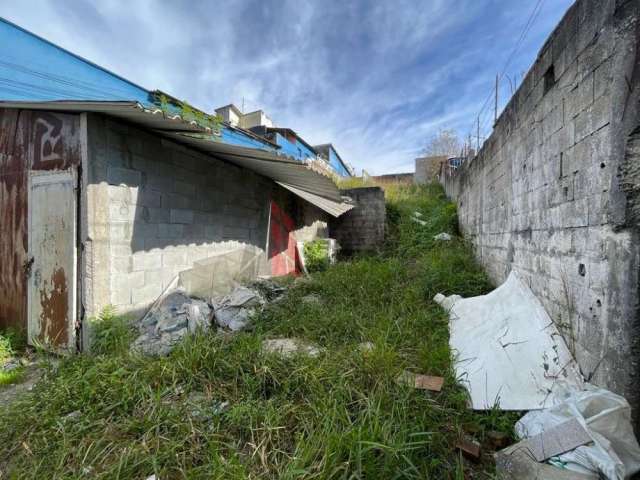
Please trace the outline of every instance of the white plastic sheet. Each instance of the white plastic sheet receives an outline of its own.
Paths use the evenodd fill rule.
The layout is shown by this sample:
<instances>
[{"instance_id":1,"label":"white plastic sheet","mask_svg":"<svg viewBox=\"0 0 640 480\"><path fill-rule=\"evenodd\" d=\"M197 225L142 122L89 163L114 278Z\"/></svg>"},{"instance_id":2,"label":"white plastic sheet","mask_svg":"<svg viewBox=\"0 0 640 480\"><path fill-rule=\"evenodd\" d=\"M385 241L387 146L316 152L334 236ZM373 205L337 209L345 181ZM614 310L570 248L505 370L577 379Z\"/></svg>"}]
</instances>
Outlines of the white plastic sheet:
<instances>
[{"instance_id":1,"label":"white plastic sheet","mask_svg":"<svg viewBox=\"0 0 640 480\"><path fill-rule=\"evenodd\" d=\"M515 431L521 439L529 438L574 418L585 428L592 438L594 443L578 447L570 452L551 458L548 463L574 471L584 473L598 473L610 480L624 480L640 470L640 447L634 435L631 423L630 406L624 398L609 391L588 385L585 391L566 392L562 402L542 411L530 411L516 424Z\"/></svg>"},{"instance_id":2,"label":"white plastic sheet","mask_svg":"<svg viewBox=\"0 0 640 480\"><path fill-rule=\"evenodd\" d=\"M560 386L568 386L578 390L582 388L583 382L577 366L557 329L539 301L522 281L516 272L512 272L505 283L487 295L469 298L436 296L435 300L450 312L450 345L456 356L455 366L458 379L469 391L473 409L480 410L498 407L503 410L528 410L541 409L556 403L554 394Z\"/></svg>"}]
</instances>

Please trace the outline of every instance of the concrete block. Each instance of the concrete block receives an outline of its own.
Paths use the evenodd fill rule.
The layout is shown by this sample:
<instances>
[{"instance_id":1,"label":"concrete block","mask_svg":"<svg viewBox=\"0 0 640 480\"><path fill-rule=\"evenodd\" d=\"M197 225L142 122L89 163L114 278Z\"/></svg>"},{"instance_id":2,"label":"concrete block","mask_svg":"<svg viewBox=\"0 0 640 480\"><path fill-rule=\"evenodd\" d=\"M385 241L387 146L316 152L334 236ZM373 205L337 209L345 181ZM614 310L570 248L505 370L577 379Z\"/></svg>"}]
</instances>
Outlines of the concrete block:
<instances>
[{"instance_id":1,"label":"concrete block","mask_svg":"<svg viewBox=\"0 0 640 480\"><path fill-rule=\"evenodd\" d=\"M107 170L108 179L108 183L112 185L123 185L136 187L140 185L142 180L141 172L131 169L115 167L110 166Z\"/></svg>"},{"instance_id":2,"label":"concrete block","mask_svg":"<svg viewBox=\"0 0 640 480\"><path fill-rule=\"evenodd\" d=\"M158 224L158 238L173 239L181 238L183 235L183 228L184 228L182 224L164 224L160 223L162 224Z\"/></svg>"},{"instance_id":3,"label":"concrete block","mask_svg":"<svg viewBox=\"0 0 640 480\"><path fill-rule=\"evenodd\" d=\"M131 267L132 271L147 271L153 269L162 267L162 258L160 253L137 252L132 255L131 260Z\"/></svg>"},{"instance_id":4,"label":"concrete block","mask_svg":"<svg viewBox=\"0 0 640 480\"><path fill-rule=\"evenodd\" d=\"M182 266L188 264L187 259L187 255L185 249L177 249L170 251L166 251L162 253L162 267L171 267Z\"/></svg>"},{"instance_id":5,"label":"concrete block","mask_svg":"<svg viewBox=\"0 0 640 480\"><path fill-rule=\"evenodd\" d=\"M194 214L193 210L181 209L170 209L170 223L183 224L189 224L193 223L194 219Z\"/></svg>"}]
</instances>

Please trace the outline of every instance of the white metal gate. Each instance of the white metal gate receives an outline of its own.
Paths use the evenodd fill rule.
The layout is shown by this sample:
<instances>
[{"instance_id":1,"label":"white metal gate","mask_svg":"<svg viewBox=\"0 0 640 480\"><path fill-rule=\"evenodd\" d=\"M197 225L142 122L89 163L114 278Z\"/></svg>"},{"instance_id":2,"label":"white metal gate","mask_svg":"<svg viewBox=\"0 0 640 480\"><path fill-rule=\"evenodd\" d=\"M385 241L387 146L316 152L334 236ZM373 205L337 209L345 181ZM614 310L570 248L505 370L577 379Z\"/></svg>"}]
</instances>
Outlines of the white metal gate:
<instances>
[{"instance_id":1,"label":"white metal gate","mask_svg":"<svg viewBox=\"0 0 640 480\"><path fill-rule=\"evenodd\" d=\"M76 311L76 176L73 170L48 172L31 172L29 181L28 224L29 277L28 282L28 340L33 345L41 345L54 350L71 350L75 349L76 335L75 327Z\"/></svg>"}]
</instances>

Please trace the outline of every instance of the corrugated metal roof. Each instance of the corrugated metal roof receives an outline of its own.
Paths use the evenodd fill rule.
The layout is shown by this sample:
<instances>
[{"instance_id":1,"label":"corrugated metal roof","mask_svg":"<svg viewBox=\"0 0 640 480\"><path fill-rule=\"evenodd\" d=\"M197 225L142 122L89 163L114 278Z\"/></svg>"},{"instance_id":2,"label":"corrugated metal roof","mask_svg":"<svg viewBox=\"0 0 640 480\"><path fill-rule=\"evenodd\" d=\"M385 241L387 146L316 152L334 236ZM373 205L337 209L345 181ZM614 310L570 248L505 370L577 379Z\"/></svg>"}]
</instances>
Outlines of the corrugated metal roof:
<instances>
[{"instance_id":1,"label":"corrugated metal roof","mask_svg":"<svg viewBox=\"0 0 640 480\"><path fill-rule=\"evenodd\" d=\"M142 106L139 102L131 101L50 101L43 102L0 101L0 107L10 108L33 109L67 112L85 112L102 113L138 124L148 128L161 131L205 133L206 129L193 122L184 121L179 115L173 117L167 116L159 109L149 109Z\"/></svg>"},{"instance_id":2,"label":"corrugated metal roof","mask_svg":"<svg viewBox=\"0 0 640 480\"><path fill-rule=\"evenodd\" d=\"M155 131L164 136L229 162L256 172L275 181L309 194L309 198L322 197L334 203L341 203L342 199L337 188L330 175L323 172L313 163L304 163L287 159L269 151L232 145L216 141L198 134L207 134L207 130L193 122L184 121L180 116L168 117L159 109L155 110L147 109L137 102L124 101L116 102L91 101L15 102L0 101L0 107L72 112L91 112L100 113L119 118ZM322 202L319 198L315 202Z\"/></svg>"},{"instance_id":3,"label":"corrugated metal roof","mask_svg":"<svg viewBox=\"0 0 640 480\"><path fill-rule=\"evenodd\" d=\"M338 217L355 207L353 205L344 201L336 202L323 197L298 188L292 185L280 182L275 182L283 187L312 204L335 217Z\"/></svg>"}]
</instances>

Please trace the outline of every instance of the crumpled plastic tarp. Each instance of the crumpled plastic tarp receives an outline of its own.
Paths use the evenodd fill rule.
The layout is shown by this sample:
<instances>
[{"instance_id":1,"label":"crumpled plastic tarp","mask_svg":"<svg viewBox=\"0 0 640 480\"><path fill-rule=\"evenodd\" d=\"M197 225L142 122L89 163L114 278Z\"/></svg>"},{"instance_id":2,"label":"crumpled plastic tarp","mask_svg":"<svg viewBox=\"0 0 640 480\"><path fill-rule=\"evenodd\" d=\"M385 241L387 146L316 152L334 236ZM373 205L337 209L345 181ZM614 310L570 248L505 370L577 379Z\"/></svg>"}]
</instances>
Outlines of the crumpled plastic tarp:
<instances>
[{"instance_id":1,"label":"crumpled plastic tarp","mask_svg":"<svg viewBox=\"0 0 640 480\"><path fill-rule=\"evenodd\" d=\"M230 293L233 289L245 282L253 280L266 272L266 256L263 250L251 245L242 245L229 250L217 252L205 259L194 262L193 267L179 274L179 284L186 291L188 295L203 298L210 298Z\"/></svg>"},{"instance_id":2,"label":"crumpled plastic tarp","mask_svg":"<svg viewBox=\"0 0 640 480\"><path fill-rule=\"evenodd\" d=\"M587 384L585 391L565 391L563 401L545 410L529 412L517 422L515 429L518 436L523 439L532 437L573 418L577 419L593 439L594 443L581 446L567 453L551 458L548 462L557 466L581 473L600 473L610 480L624 480L640 470L640 447L634 435L631 420L630 406L624 398L607 390L597 388Z\"/></svg>"},{"instance_id":3,"label":"crumpled plastic tarp","mask_svg":"<svg viewBox=\"0 0 640 480\"><path fill-rule=\"evenodd\" d=\"M465 386L469 392L473 409L480 410L498 407L503 410L530 410L541 409L556 403L554 392L561 386L568 386L578 390L582 388L583 382L579 369L557 329L540 302L514 270L502 285L486 295L463 299L455 294L448 298L438 294L434 300L450 312L450 345L456 357L455 368L459 382Z\"/></svg>"}]
</instances>

